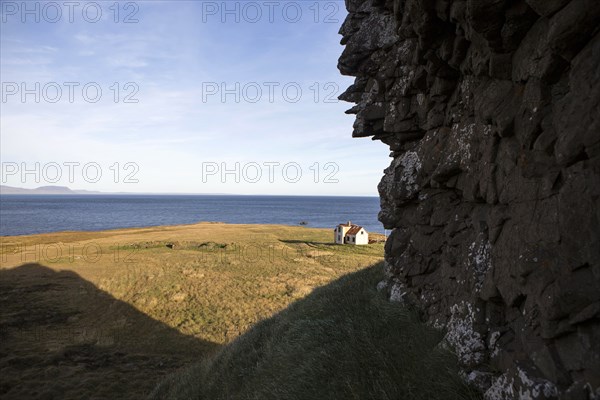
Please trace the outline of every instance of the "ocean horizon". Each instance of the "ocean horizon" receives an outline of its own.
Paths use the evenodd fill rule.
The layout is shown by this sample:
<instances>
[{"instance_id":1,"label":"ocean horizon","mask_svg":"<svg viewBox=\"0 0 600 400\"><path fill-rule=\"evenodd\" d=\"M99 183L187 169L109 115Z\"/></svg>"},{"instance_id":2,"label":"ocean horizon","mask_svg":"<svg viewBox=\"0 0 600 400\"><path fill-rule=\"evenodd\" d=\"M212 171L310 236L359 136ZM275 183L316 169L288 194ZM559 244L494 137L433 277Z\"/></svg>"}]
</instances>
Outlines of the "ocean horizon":
<instances>
[{"instance_id":1,"label":"ocean horizon","mask_svg":"<svg viewBox=\"0 0 600 400\"><path fill-rule=\"evenodd\" d=\"M200 195L134 194L30 195L0 195L0 236L14 236L67 231L98 231L112 229L188 224L203 222L216 222L246 224L265 224L298 225L305 222L307 227L332 229L339 223L350 221L364 227L369 232L384 233L383 225L376 219L380 206L378 197L356 196L299 196L277 195L230 195L212 194Z\"/></svg>"}]
</instances>

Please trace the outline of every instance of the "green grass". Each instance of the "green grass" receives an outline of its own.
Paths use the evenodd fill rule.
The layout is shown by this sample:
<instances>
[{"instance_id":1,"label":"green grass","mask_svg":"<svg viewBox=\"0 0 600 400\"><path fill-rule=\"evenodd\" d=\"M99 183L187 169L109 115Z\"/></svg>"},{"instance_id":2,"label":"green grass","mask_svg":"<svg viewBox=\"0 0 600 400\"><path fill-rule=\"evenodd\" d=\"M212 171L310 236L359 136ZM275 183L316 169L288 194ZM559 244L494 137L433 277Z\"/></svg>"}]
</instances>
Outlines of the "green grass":
<instances>
[{"instance_id":1,"label":"green grass","mask_svg":"<svg viewBox=\"0 0 600 400\"><path fill-rule=\"evenodd\" d=\"M171 376L157 386L150 399L262 400L275 399L378 399L475 399L479 396L460 379L454 355L438 346L443 337L443 333L423 324L416 313L403 306L389 302L382 293L378 293L374 288L383 275L381 264L348 275L316 290L272 317L256 324L246 333L222 348L218 353L181 372Z\"/></svg>"},{"instance_id":2,"label":"green grass","mask_svg":"<svg viewBox=\"0 0 600 400\"><path fill-rule=\"evenodd\" d=\"M334 245L331 230L273 225L198 224L94 232L70 232L2 238L0 273L2 338L0 348L1 398L73 398L144 399L155 388L153 399L287 399L466 399L477 398L458 377L455 357L437 346L444 335L424 325L413 311L392 303L374 289L382 277L382 266L368 267L383 261L384 243L374 243L367 246ZM24 254L22 250L45 244L63 249L62 258L51 260ZM100 250L101 257L92 261L84 256L85 245ZM173 371L183 371L170 377L157 387L157 383Z\"/></svg>"}]
</instances>

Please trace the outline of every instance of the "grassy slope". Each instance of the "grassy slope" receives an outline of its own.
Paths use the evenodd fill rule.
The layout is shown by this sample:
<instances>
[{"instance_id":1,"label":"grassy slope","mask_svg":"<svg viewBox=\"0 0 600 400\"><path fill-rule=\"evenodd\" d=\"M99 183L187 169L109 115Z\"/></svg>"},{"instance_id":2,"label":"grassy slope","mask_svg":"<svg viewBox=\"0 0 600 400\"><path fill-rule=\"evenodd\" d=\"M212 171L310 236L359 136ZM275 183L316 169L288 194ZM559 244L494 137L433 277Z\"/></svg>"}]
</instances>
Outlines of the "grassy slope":
<instances>
[{"instance_id":1,"label":"grassy slope","mask_svg":"<svg viewBox=\"0 0 600 400\"><path fill-rule=\"evenodd\" d=\"M332 245L332 230L268 225L203 224L115 230L99 232L68 232L16 237L0 237L0 397L4 399L83 399L137 399L146 397L162 377L203 357L247 331L254 323L268 317L308 294L311 290L343 275L366 267L380 261L383 255L383 243L360 247Z\"/></svg>"},{"instance_id":2,"label":"grassy slope","mask_svg":"<svg viewBox=\"0 0 600 400\"><path fill-rule=\"evenodd\" d=\"M383 273L379 265L346 276L315 291L274 316L257 324L248 332L222 349L215 355L184 371L169 377L156 388L151 399L211 399L243 399L247 400L292 399L472 399L479 398L459 379L455 357L438 346L442 334L422 324L414 314L402 306L388 302L375 288Z\"/></svg>"}]
</instances>

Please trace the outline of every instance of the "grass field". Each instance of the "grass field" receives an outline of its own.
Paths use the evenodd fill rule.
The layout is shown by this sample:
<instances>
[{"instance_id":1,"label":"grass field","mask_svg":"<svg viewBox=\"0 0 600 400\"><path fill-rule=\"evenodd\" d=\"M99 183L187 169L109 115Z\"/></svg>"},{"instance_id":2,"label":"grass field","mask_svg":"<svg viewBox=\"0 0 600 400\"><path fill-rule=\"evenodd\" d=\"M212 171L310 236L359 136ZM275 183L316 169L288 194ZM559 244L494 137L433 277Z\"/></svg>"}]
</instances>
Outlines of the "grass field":
<instances>
[{"instance_id":1,"label":"grass field","mask_svg":"<svg viewBox=\"0 0 600 400\"><path fill-rule=\"evenodd\" d=\"M354 400L474 400L482 398L460 378L456 357L444 346L440 346L444 334L422 323L417 313L404 306L389 301L383 292L377 292L376 285L383 276L382 263L347 275L314 291L276 315L255 325L245 334L212 355L201 360L193 366L170 376L159 385L151 397L152 400L302 400L325 399Z\"/></svg>"},{"instance_id":2,"label":"grass field","mask_svg":"<svg viewBox=\"0 0 600 400\"><path fill-rule=\"evenodd\" d=\"M0 376L0 397L7 399L35 398L44 399L143 399L163 377L202 359L208 359L226 344L235 340L257 322L269 317L310 293L316 287L325 285L342 276L365 268L383 260L383 243L359 247L333 245L331 230L269 225L232 225L216 223L202 223L191 225L117 230L98 232L71 232L0 238Z\"/></svg>"}]
</instances>

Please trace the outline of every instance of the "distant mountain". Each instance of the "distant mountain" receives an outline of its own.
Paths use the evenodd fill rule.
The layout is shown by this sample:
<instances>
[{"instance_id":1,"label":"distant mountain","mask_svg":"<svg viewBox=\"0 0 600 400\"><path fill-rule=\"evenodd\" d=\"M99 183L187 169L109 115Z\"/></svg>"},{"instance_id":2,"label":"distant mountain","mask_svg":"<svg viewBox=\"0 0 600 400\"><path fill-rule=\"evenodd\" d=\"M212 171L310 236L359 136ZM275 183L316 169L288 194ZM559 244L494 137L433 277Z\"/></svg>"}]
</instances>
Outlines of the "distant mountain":
<instances>
[{"instance_id":1,"label":"distant mountain","mask_svg":"<svg viewBox=\"0 0 600 400\"><path fill-rule=\"evenodd\" d=\"M102 192L97 191L77 190L73 190L65 186L44 186L32 189L21 188L3 185L0 185L0 194L4 195L19 194L41 194L45 195L50 194L58 194L62 195L75 194L98 194Z\"/></svg>"}]
</instances>

